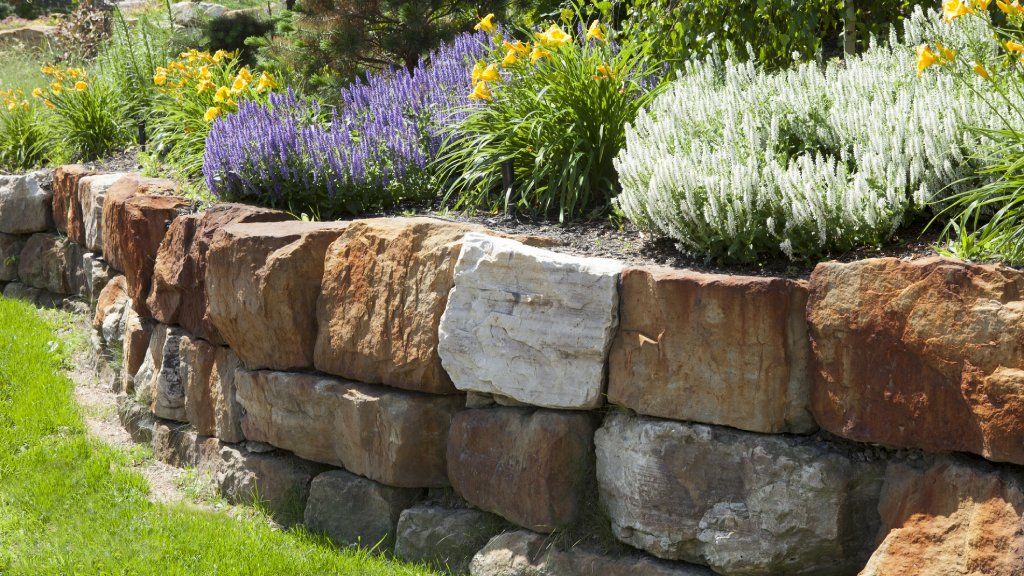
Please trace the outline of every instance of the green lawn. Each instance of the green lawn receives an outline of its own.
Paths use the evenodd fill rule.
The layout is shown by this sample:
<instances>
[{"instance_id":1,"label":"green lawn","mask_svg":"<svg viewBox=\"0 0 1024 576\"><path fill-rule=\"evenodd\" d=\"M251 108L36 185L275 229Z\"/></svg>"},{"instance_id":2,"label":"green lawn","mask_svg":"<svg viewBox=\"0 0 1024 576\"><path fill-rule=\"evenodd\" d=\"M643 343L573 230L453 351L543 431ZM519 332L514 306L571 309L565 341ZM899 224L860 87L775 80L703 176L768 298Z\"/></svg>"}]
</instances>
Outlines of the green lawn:
<instances>
[{"instance_id":1,"label":"green lawn","mask_svg":"<svg viewBox=\"0 0 1024 576\"><path fill-rule=\"evenodd\" d=\"M40 68L48 57L40 50L5 46L0 46L0 90L20 88L28 94L36 87L42 87L46 85L46 77L40 73Z\"/></svg>"},{"instance_id":2,"label":"green lawn","mask_svg":"<svg viewBox=\"0 0 1024 576\"><path fill-rule=\"evenodd\" d=\"M0 575L173 575L340 574L365 576L431 574L427 570L398 564L360 552L339 552L318 539L298 531L281 532L270 527L259 515L238 519L181 504L168 506L148 502L146 481L128 467L139 455L116 449L87 437L70 381L61 373L70 347L66 326L59 337L53 317L44 318L30 306L0 298Z\"/></svg>"}]
</instances>

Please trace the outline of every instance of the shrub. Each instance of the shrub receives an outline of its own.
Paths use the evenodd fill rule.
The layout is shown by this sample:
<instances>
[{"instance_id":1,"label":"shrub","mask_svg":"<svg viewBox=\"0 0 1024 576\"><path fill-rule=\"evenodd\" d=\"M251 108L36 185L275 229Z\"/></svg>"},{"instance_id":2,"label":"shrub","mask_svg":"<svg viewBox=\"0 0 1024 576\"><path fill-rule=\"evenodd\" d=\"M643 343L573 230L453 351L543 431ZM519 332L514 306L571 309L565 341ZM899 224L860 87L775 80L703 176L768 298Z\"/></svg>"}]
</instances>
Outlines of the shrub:
<instances>
[{"instance_id":1,"label":"shrub","mask_svg":"<svg viewBox=\"0 0 1024 576\"><path fill-rule=\"evenodd\" d=\"M274 28L274 22L242 12L241 14L226 15L208 20L204 25L204 46L207 51L214 52L219 50L238 54L239 61L248 64L253 64L256 50L247 43L248 38L258 38L267 36Z\"/></svg>"},{"instance_id":2,"label":"shrub","mask_svg":"<svg viewBox=\"0 0 1024 576\"><path fill-rule=\"evenodd\" d=\"M14 14L15 9L11 4L3 0L0 0L0 21L7 18Z\"/></svg>"},{"instance_id":3,"label":"shrub","mask_svg":"<svg viewBox=\"0 0 1024 576\"><path fill-rule=\"evenodd\" d=\"M83 161L92 161L122 150L134 141L133 124L127 113L126 102L114 86L100 78L93 79L81 68L60 68L52 66L44 66L42 72L53 79L47 91L39 89L33 94L52 109L55 133L60 134L61 146L72 159Z\"/></svg>"},{"instance_id":4,"label":"shrub","mask_svg":"<svg viewBox=\"0 0 1024 576\"><path fill-rule=\"evenodd\" d=\"M64 61L72 60L79 61L94 57L102 45L110 36L112 32L113 22L110 10L106 7L92 0L81 0L67 17L61 19L54 34L53 43L59 60Z\"/></svg>"},{"instance_id":5,"label":"shrub","mask_svg":"<svg viewBox=\"0 0 1024 576\"><path fill-rule=\"evenodd\" d=\"M688 59L699 59L712 54L726 54L730 46L737 50L733 57L745 58L748 54L744 48L749 45L753 51L750 56L763 65L773 68L784 67L792 63L794 53L800 60L808 60L821 53L825 58L842 54L842 39L844 3L826 0L632 0L625 31L642 43L651 45L657 56L680 66ZM854 0L859 46L866 49L871 36L886 38L893 26L898 26L913 6L931 4L923 0Z\"/></svg>"},{"instance_id":6,"label":"shrub","mask_svg":"<svg viewBox=\"0 0 1024 576\"><path fill-rule=\"evenodd\" d=\"M918 67L924 75L938 74L951 78L960 85L972 86L982 74L991 97L987 99L997 120L989 130L979 131L991 141L976 154L980 158L979 183L955 195L942 206L941 218L949 218L942 232L944 249L962 258L1003 260L1015 265L1024 264L1024 134L1024 117L1018 104L1021 93L1019 57L1024 53L1024 10L1016 4L1005 2L995 4L958 0L944 5L948 22L926 32L920 39ZM981 29L981 34L962 34L965 29Z\"/></svg>"},{"instance_id":7,"label":"shrub","mask_svg":"<svg viewBox=\"0 0 1024 576\"><path fill-rule=\"evenodd\" d=\"M552 23L544 33L537 32L535 45L508 39L484 61L479 62L475 74L481 77L470 97L486 103L470 110L451 132L436 164L450 199L454 197L456 208L514 209L535 214L558 215L559 220L576 217L592 210L603 211L618 189L613 160L625 142L625 125L649 99L656 76L641 52L630 42L615 43L613 32L594 20L590 30L574 37ZM504 186L509 166L513 175L510 188Z\"/></svg>"},{"instance_id":8,"label":"shrub","mask_svg":"<svg viewBox=\"0 0 1024 576\"><path fill-rule=\"evenodd\" d=\"M865 55L823 68L811 63L772 75L751 64L700 62L689 64L672 86L639 116L627 134L627 145L616 162L624 192L615 201L627 217L645 231L677 240L681 247L721 260L748 261L781 253L794 260L810 260L821 254L885 242L908 216L936 198L956 191L975 170L971 155L984 139L966 127L990 125L994 117L973 91L985 89L976 82L960 88L949 79L931 75L917 81L913 76L914 50L894 42L890 46L871 48ZM926 18L919 10L907 28L910 38Z\"/></svg>"},{"instance_id":9,"label":"shrub","mask_svg":"<svg viewBox=\"0 0 1024 576\"><path fill-rule=\"evenodd\" d=\"M53 151L50 133L38 108L38 104L28 97L20 90L0 90L0 170L15 172L24 171L41 165L49 158Z\"/></svg>"},{"instance_id":10,"label":"shrub","mask_svg":"<svg viewBox=\"0 0 1024 576\"><path fill-rule=\"evenodd\" d=\"M222 199L243 201L327 217L345 213L356 214L422 196L426 189L423 170L440 143L440 124L447 122L470 88L469 69L485 50L482 35L465 34L434 52L413 71L395 70L369 75L342 91L340 109L331 113L314 101L302 101L292 92L272 96L268 105L241 103L238 112L216 121L207 140L203 169L209 189Z\"/></svg>"},{"instance_id":11,"label":"shrub","mask_svg":"<svg viewBox=\"0 0 1024 576\"><path fill-rule=\"evenodd\" d=\"M213 53L193 49L168 62L166 66L156 68L152 81L158 90L152 106L152 116L149 126L150 144L155 153L184 177L192 177L201 174L206 139L215 118L237 111L239 102L250 100L265 101L268 93L277 87L277 81L267 73L254 73L247 67L240 67L235 54L221 51Z\"/></svg>"}]
</instances>

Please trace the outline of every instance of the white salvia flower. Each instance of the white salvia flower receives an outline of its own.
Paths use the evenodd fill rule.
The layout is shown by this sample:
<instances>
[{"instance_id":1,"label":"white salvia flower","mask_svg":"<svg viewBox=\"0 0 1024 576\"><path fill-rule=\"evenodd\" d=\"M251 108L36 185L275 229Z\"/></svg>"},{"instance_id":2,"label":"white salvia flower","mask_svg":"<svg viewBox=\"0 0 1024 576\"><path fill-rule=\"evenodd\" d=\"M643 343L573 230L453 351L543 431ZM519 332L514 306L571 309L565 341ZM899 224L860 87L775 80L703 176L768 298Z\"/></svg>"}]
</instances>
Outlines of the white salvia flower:
<instances>
[{"instance_id":1,"label":"white salvia flower","mask_svg":"<svg viewBox=\"0 0 1024 576\"><path fill-rule=\"evenodd\" d=\"M670 237L688 249L713 252L741 238L756 251L775 246L789 258L805 258L821 252L880 242L893 234L908 213L960 190L955 185L973 171L970 152L986 140L967 127L998 127L998 119L970 90L988 90L981 80L967 88L938 73L915 77L913 46L941 31L943 45L958 47L988 34L981 19L958 19L955 25L935 27L939 15L917 9L905 23L906 44L873 45L865 54L823 67L810 62L779 73L768 73L749 62L720 61L715 57L687 63L677 78L627 129L626 145L615 162L623 190L614 202L639 228ZM754 259L755 252L731 256Z\"/></svg>"}]
</instances>

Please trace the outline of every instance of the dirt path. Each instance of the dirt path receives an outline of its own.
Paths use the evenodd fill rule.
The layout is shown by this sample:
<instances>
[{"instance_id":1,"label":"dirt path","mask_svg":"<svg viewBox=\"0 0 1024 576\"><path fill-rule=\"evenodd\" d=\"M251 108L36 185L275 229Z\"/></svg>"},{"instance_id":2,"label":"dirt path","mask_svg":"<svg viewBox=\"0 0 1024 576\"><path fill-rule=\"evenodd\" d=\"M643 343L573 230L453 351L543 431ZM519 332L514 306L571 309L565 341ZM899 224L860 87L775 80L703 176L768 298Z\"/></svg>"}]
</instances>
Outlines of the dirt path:
<instances>
[{"instance_id":1,"label":"dirt path","mask_svg":"<svg viewBox=\"0 0 1024 576\"><path fill-rule=\"evenodd\" d=\"M97 376L96 361L90 353L82 351L76 354L73 359L73 365L68 374L75 386L75 397L82 409L88 432L92 436L118 448L132 448L135 444L120 422L117 413L116 395L110 390L109 382L104 382ZM179 487L178 481L186 472L151 458L147 458L134 463L132 467L146 478L151 488L149 498L152 502L162 503L182 502L188 499Z\"/></svg>"}]
</instances>

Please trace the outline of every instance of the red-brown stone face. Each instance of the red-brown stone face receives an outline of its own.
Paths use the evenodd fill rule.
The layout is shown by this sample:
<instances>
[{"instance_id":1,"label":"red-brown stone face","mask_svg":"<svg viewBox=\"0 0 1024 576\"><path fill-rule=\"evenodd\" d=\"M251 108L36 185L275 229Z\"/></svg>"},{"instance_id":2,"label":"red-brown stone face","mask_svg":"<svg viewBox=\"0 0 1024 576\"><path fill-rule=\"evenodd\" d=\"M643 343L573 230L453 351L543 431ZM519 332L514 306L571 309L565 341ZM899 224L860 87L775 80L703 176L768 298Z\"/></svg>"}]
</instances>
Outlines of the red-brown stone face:
<instances>
[{"instance_id":1,"label":"red-brown stone face","mask_svg":"<svg viewBox=\"0 0 1024 576\"><path fill-rule=\"evenodd\" d=\"M228 225L215 235L208 254L206 278L210 318L220 335L248 368L286 370L312 368L314 347L317 333L316 302L321 290L326 249L344 230L346 223L340 222L293 222L236 224Z\"/></svg>"},{"instance_id":2,"label":"red-brown stone face","mask_svg":"<svg viewBox=\"0 0 1024 576\"><path fill-rule=\"evenodd\" d=\"M514 523L538 532L548 533L572 523L578 518L588 492L593 490L594 458L593 442L594 422L590 414L513 408L490 408L462 411L453 418L447 449L448 474L455 491L473 505L501 516Z\"/></svg>"},{"instance_id":3,"label":"red-brown stone face","mask_svg":"<svg viewBox=\"0 0 1024 576\"><path fill-rule=\"evenodd\" d=\"M82 165L67 165L56 168L54 174L53 187L53 216L55 225L58 231L65 233L71 240L82 245L85 243L83 217L78 194L78 185L80 178L96 173Z\"/></svg>"},{"instance_id":4,"label":"red-brown stone face","mask_svg":"<svg viewBox=\"0 0 1024 576\"><path fill-rule=\"evenodd\" d=\"M622 273L619 327L609 358L609 401L646 415L730 426L745 430L768 433L813 431L816 427L809 411L811 350L805 322L806 288L800 283L784 279L715 275L665 268L631 268Z\"/></svg>"},{"instance_id":5,"label":"red-brown stone face","mask_svg":"<svg viewBox=\"0 0 1024 576\"><path fill-rule=\"evenodd\" d=\"M845 263L820 264L811 276L808 314L818 370L812 392L812 410L821 427L853 440L935 451L963 451L976 453L992 460L1024 464L1024 272L998 266L972 265L938 257L909 261L887 258Z\"/></svg>"},{"instance_id":6,"label":"red-brown stone face","mask_svg":"<svg viewBox=\"0 0 1024 576\"><path fill-rule=\"evenodd\" d=\"M180 217L174 220L162 242L156 258L153 275L153 287L146 302L154 317L164 324L179 324L195 336L216 344L224 344L223 340L209 319L208 302L205 278L207 263L207 254L215 233L228 224L283 221L291 218L287 213L237 204L216 204L204 212Z\"/></svg>"},{"instance_id":7,"label":"red-brown stone face","mask_svg":"<svg viewBox=\"0 0 1024 576\"><path fill-rule=\"evenodd\" d=\"M94 329L101 329L107 314L111 308L119 302L127 301L129 297L126 281L124 275L117 275L109 281L100 293L96 303L96 308L93 323Z\"/></svg>"},{"instance_id":8,"label":"red-brown stone face","mask_svg":"<svg viewBox=\"0 0 1024 576\"><path fill-rule=\"evenodd\" d=\"M457 392L441 365L437 352L438 326L454 282L453 275L463 235L481 228L423 218L388 218L353 222L327 252L323 289L318 304L318 334L315 358L318 370L365 382L380 383L411 390L443 394Z\"/></svg>"},{"instance_id":9,"label":"red-brown stone face","mask_svg":"<svg viewBox=\"0 0 1024 576\"><path fill-rule=\"evenodd\" d=\"M881 543L860 576L940 576L968 574L1005 575L1021 574L1024 568L1024 478L1015 470L1000 471L991 466L943 458L928 467L891 463L888 469L879 509L882 518Z\"/></svg>"},{"instance_id":10,"label":"red-brown stone face","mask_svg":"<svg viewBox=\"0 0 1024 576\"><path fill-rule=\"evenodd\" d=\"M151 316L146 302L151 286L154 265L158 250L170 224L181 212L187 210L189 203L186 199L164 193L175 188L171 181L128 177L120 180L109 189L103 207L103 235L104 255L111 266L123 272L126 278L134 309L141 315L147 317Z\"/></svg>"}]
</instances>

